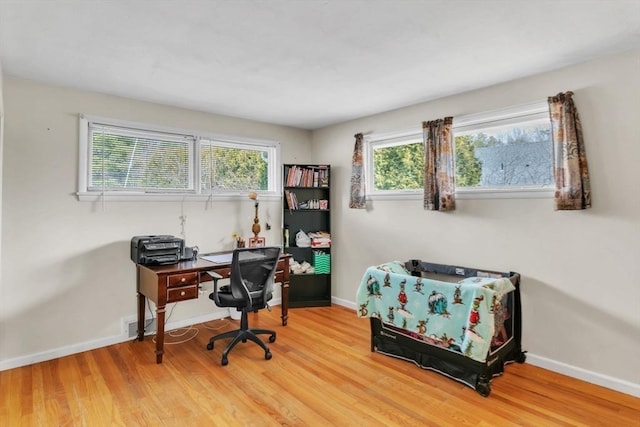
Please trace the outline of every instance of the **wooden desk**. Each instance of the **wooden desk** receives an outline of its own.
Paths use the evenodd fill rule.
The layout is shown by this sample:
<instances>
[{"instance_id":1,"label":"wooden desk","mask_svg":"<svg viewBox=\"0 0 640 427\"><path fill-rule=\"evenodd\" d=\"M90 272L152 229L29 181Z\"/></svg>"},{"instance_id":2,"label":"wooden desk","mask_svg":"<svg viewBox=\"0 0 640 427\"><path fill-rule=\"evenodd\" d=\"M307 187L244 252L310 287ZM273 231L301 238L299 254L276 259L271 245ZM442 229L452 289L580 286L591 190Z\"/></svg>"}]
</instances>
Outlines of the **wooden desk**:
<instances>
[{"instance_id":1,"label":"wooden desk","mask_svg":"<svg viewBox=\"0 0 640 427\"><path fill-rule=\"evenodd\" d=\"M137 337L138 341L143 341L144 337L145 317L145 303L147 297L156 304L156 362L161 364L164 351L165 308L167 303L172 303L199 298L199 284L212 278L205 271L214 271L224 277L229 277L231 269L231 263L220 264L210 262L199 258L194 261L185 261L171 265L153 266L137 265L137 284L138 316ZM274 280L282 284L281 289L281 317L283 326L287 326L289 297L289 262L290 254L281 254Z\"/></svg>"}]
</instances>

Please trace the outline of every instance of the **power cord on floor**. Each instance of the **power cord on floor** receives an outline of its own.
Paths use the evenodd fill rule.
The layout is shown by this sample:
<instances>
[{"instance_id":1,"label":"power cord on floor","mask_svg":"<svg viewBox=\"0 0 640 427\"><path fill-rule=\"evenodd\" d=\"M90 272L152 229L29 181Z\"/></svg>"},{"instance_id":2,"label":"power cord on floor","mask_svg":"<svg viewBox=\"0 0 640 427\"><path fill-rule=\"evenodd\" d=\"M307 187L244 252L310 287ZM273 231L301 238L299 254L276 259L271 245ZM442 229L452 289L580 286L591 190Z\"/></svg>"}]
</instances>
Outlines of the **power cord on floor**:
<instances>
[{"instance_id":1,"label":"power cord on floor","mask_svg":"<svg viewBox=\"0 0 640 427\"><path fill-rule=\"evenodd\" d=\"M199 334L199 329L195 326L190 326L183 328L179 328L165 333L165 344L169 345L176 344L181 344L189 341L195 338ZM218 331L226 326L231 323L225 318L221 319L215 320L214 321L204 322L200 324L203 328L214 331ZM187 336L189 337L182 339L174 341L167 341L167 338L181 338ZM211 326L210 323L212 322L216 322L217 326ZM153 337L153 342L156 343L156 334Z\"/></svg>"},{"instance_id":2,"label":"power cord on floor","mask_svg":"<svg viewBox=\"0 0 640 427\"><path fill-rule=\"evenodd\" d=\"M193 326L189 326L184 328L179 328L166 332L165 333L165 339L164 344L169 345L177 344L181 344L189 341L195 338L199 332L198 329ZM166 317L164 323L166 327L166 325L170 319L177 304L173 304L169 313ZM190 335L186 338L175 341L167 340L167 338L181 338L187 335ZM155 344L156 341L157 327L156 332L153 336L152 340Z\"/></svg>"},{"instance_id":3,"label":"power cord on floor","mask_svg":"<svg viewBox=\"0 0 640 427\"><path fill-rule=\"evenodd\" d=\"M216 331L221 329L231 323L229 321L226 317L221 319L214 320L212 321L200 323L204 328L209 330ZM208 325L212 322L220 323L222 323L215 327Z\"/></svg>"},{"instance_id":4,"label":"power cord on floor","mask_svg":"<svg viewBox=\"0 0 640 427\"><path fill-rule=\"evenodd\" d=\"M198 335L199 331L197 327L192 325L184 328L180 328L165 332L165 339L164 344L170 345L177 344L181 344L189 341L193 339ZM216 331L221 329L230 324L229 320L225 318L215 320L199 324L206 329ZM165 325L167 324L172 315L176 305L174 304L165 319ZM152 324L156 317L151 317L145 326L145 330ZM157 329L152 336L152 342L156 344L156 339ZM147 307L150 313L153 313L148 298L147 301ZM175 341L169 340L166 338L170 338L179 339ZM211 325L212 322L216 322L216 326ZM180 339L186 336L188 338Z\"/></svg>"},{"instance_id":5,"label":"power cord on floor","mask_svg":"<svg viewBox=\"0 0 640 427\"><path fill-rule=\"evenodd\" d=\"M169 345L177 344L181 344L189 341L195 338L198 335L199 329L193 326L188 326L190 327L180 328L166 332L164 344ZM187 336L186 338L174 341L168 340L166 338L181 338ZM153 342L156 343L156 334L153 337Z\"/></svg>"}]
</instances>

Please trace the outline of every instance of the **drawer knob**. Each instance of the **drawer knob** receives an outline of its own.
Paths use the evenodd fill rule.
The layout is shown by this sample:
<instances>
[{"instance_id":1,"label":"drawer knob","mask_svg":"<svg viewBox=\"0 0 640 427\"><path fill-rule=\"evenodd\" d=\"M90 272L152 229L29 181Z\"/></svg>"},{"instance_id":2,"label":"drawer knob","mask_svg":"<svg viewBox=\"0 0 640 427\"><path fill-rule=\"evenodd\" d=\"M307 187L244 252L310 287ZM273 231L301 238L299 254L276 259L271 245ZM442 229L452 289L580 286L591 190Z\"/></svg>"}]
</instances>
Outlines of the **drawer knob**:
<instances>
[{"instance_id":1,"label":"drawer knob","mask_svg":"<svg viewBox=\"0 0 640 427\"><path fill-rule=\"evenodd\" d=\"M182 291L181 294L181 296L184 296L186 294L185 291Z\"/></svg>"},{"instance_id":2,"label":"drawer knob","mask_svg":"<svg viewBox=\"0 0 640 427\"><path fill-rule=\"evenodd\" d=\"M181 282L186 282L186 278L183 277L181 280Z\"/></svg>"}]
</instances>

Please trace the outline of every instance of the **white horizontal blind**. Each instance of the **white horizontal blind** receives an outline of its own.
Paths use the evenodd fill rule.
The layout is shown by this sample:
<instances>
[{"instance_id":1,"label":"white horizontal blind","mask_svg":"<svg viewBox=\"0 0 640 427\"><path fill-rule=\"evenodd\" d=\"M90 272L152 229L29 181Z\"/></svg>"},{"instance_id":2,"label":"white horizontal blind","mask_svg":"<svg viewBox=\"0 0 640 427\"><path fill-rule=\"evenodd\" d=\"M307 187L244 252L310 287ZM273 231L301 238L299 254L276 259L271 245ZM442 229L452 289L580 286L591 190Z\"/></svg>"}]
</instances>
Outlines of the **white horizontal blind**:
<instances>
[{"instance_id":1,"label":"white horizontal blind","mask_svg":"<svg viewBox=\"0 0 640 427\"><path fill-rule=\"evenodd\" d=\"M193 173L192 169L194 153L194 136L135 129L91 122L89 128L89 190L115 191L168 192L185 192L194 191Z\"/></svg>"},{"instance_id":2,"label":"white horizontal blind","mask_svg":"<svg viewBox=\"0 0 640 427\"><path fill-rule=\"evenodd\" d=\"M208 201L240 198L246 198L248 191L256 191L264 199L277 199L281 197L279 182L280 151L278 142L230 135L207 133L188 129L174 128L80 114L79 120L78 198L83 201L96 200L97 196L104 200L124 201L139 200L204 200Z\"/></svg>"}]
</instances>

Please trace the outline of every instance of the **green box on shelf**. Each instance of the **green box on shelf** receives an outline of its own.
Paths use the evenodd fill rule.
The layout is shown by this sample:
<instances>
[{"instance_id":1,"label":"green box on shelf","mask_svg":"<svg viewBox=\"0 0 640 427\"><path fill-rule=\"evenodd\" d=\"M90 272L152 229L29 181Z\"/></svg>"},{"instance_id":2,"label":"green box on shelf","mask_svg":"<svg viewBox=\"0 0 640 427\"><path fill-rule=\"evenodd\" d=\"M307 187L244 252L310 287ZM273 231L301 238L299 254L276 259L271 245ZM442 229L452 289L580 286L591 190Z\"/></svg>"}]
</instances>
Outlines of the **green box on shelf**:
<instances>
[{"instance_id":1,"label":"green box on shelf","mask_svg":"<svg viewBox=\"0 0 640 427\"><path fill-rule=\"evenodd\" d=\"M330 274L330 254L324 252L318 251L314 251L313 258L315 274Z\"/></svg>"}]
</instances>

